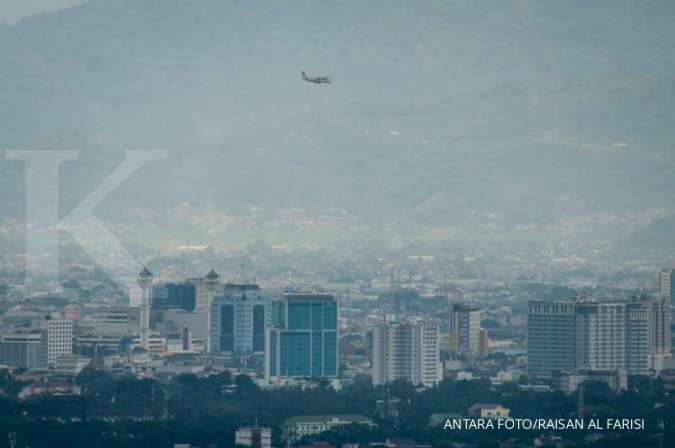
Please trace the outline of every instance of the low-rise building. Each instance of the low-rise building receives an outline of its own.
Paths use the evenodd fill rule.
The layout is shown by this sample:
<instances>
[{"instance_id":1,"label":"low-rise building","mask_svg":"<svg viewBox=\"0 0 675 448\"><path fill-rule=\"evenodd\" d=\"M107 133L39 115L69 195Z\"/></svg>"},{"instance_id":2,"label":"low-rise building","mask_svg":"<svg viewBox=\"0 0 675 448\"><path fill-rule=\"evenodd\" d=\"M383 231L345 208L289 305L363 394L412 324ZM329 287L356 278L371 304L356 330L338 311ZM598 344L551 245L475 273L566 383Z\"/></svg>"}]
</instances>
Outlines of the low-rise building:
<instances>
[{"instance_id":1,"label":"low-rise building","mask_svg":"<svg viewBox=\"0 0 675 448\"><path fill-rule=\"evenodd\" d=\"M75 377L91 363L91 359L86 357L75 354L67 354L59 357L51 364L51 375L57 377Z\"/></svg>"},{"instance_id":2,"label":"low-rise building","mask_svg":"<svg viewBox=\"0 0 675 448\"><path fill-rule=\"evenodd\" d=\"M365 425L371 427L375 426L374 422L370 419L362 415L354 414L356 415L302 415L289 418L283 424L283 439L289 443L293 443L305 436L312 435L331 430L340 426L356 424Z\"/></svg>"},{"instance_id":3,"label":"low-rise building","mask_svg":"<svg viewBox=\"0 0 675 448\"><path fill-rule=\"evenodd\" d=\"M469 415L476 417L485 418L509 418L510 414L510 410L509 409L498 404L490 403L476 403L468 409Z\"/></svg>"},{"instance_id":4,"label":"low-rise building","mask_svg":"<svg viewBox=\"0 0 675 448\"><path fill-rule=\"evenodd\" d=\"M36 382L24 387L18 394L19 399L25 399L41 395L65 396L68 395L81 395L81 390L80 386L61 381L53 381L51 382Z\"/></svg>"},{"instance_id":5,"label":"low-rise building","mask_svg":"<svg viewBox=\"0 0 675 448\"><path fill-rule=\"evenodd\" d=\"M606 383L611 389L616 391L627 389L627 375L626 370L620 369L611 371L585 370L557 371L553 371L553 384L554 388L561 390L567 393L571 393L577 391L579 385L585 382L597 382Z\"/></svg>"},{"instance_id":6,"label":"low-rise building","mask_svg":"<svg viewBox=\"0 0 675 448\"><path fill-rule=\"evenodd\" d=\"M235 445L240 446L238 445L257 448L271 448L272 432L271 428L267 427L243 427L236 430Z\"/></svg>"}]
</instances>

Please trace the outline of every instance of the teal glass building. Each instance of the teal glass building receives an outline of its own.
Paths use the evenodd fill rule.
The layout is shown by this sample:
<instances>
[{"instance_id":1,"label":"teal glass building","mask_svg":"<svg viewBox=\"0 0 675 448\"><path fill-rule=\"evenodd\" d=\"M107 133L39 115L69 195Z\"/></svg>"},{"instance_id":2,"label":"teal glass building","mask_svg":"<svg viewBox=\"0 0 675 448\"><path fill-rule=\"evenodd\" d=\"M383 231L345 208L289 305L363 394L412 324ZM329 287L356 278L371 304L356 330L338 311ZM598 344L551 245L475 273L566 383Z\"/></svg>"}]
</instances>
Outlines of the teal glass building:
<instances>
[{"instance_id":1,"label":"teal glass building","mask_svg":"<svg viewBox=\"0 0 675 448\"><path fill-rule=\"evenodd\" d=\"M273 305L273 325L267 331L267 348L265 367L266 378L272 380L287 378L328 378L337 377L338 371L337 306L337 302L331 294L296 293L285 295Z\"/></svg>"}]
</instances>

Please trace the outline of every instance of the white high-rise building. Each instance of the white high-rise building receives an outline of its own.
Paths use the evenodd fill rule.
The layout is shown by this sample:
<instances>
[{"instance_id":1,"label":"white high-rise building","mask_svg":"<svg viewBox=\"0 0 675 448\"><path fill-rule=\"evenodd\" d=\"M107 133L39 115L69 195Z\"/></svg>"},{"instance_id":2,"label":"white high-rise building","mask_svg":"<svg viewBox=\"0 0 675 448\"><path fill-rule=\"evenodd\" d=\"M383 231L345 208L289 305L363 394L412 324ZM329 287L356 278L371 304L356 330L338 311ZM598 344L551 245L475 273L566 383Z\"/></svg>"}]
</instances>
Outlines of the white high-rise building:
<instances>
[{"instance_id":1,"label":"white high-rise building","mask_svg":"<svg viewBox=\"0 0 675 448\"><path fill-rule=\"evenodd\" d=\"M149 349L150 327L150 318L151 296L153 277L152 273L145 267L139 274L137 279L137 283L141 290L141 301L139 307L139 329L140 343L141 347L147 350Z\"/></svg>"},{"instance_id":2,"label":"white high-rise building","mask_svg":"<svg viewBox=\"0 0 675 448\"><path fill-rule=\"evenodd\" d=\"M207 315L206 341L205 352L211 352L213 347L213 342L211 332L212 321L211 323L212 304L214 299L215 290L216 291L222 288L219 275L212 269L201 282L199 286L196 286L198 292L200 288L206 291L206 300L205 311ZM196 306L198 310L205 305L200 304ZM197 292L197 302L199 303L200 296Z\"/></svg>"},{"instance_id":3,"label":"white high-rise building","mask_svg":"<svg viewBox=\"0 0 675 448\"><path fill-rule=\"evenodd\" d=\"M134 283L129 283L129 307L136 308L140 307L142 300L142 294L143 294L142 290L138 284Z\"/></svg>"},{"instance_id":4,"label":"white high-rise building","mask_svg":"<svg viewBox=\"0 0 675 448\"><path fill-rule=\"evenodd\" d=\"M671 338L671 318L672 313L671 309L673 296L675 289L675 270L669 269L664 269L659 274L658 296L653 300L652 315L652 346L654 358L653 360L654 368L658 370L662 369L664 360L671 356L672 343Z\"/></svg>"},{"instance_id":5,"label":"white high-rise building","mask_svg":"<svg viewBox=\"0 0 675 448\"><path fill-rule=\"evenodd\" d=\"M442 378L442 373L440 365L440 345L438 324L431 322L392 322L376 326L373 331L372 378L374 385L383 384L400 379L407 380L414 384L420 384L426 386L435 386Z\"/></svg>"},{"instance_id":6,"label":"white high-rise building","mask_svg":"<svg viewBox=\"0 0 675 448\"><path fill-rule=\"evenodd\" d=\"M47 321L47 363L51 366L61 355L72 354L73 350L73 323L71 320L61 319Z\"/></svg>"},{"instance_id":7,"label":"white high-rise building","mask_svg":"<svg viewBox=\"0 0 675 448\"><path fill-rule=\"evenodd\" d=\"M624 370L631 375L652 375L662 368L655 361L660 356L654 346L654 311L661 299L645 296L635 298L631 301L614 303L606 302L573 300L552 302L540 301L529 301L528 326L528 373L533 377L550 378L554 371L569 371L577 369L588 371L615 371Z\"/></svg>"},{"instance_id":8,"label":"white high-rise building","mask_svg":"<svg viewBox=\"0 0 675 448\"><path fill-rule=\"evenodd\" d=\"M590 370L616 370L625 368L625 305L621 303L604 303L592 301L578 303L576 307L576 327L577 331L576 344L576 368Z\"/></svg>"},{"instance_id":9,"label":"white high-rise building","mask_svg":"<svg viewBox=\"0 0 675 448\"><path fill-rule=\"evenodd\" d=\"M640 297L626 304L625 329L625 356L626 370L629 375L650 375L653 367L652 340L652 314L653 306L652 299L648 297Z\"/></svg>"}]
</instances>

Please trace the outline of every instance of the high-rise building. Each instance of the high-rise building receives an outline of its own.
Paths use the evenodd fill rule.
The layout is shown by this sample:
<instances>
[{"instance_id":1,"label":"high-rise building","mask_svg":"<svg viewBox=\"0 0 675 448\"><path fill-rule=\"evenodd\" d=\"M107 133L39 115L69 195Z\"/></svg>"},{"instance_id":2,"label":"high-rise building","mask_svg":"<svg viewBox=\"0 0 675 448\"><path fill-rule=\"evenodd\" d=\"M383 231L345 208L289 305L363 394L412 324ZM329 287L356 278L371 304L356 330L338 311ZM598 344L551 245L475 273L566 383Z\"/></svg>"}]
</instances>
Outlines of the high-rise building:
<instances>
[{"instance_id":1,"label":"high-rise building","mask_svg":"<svg viewBox=\"0 0 675 448\"><path fill-rule=\"evenodd\" d=\"M150 323L151 294L153 281L153 275L147 268L143 268L137 278L137 283L141 290L141 300L139 306L139 329L140 343L141 347L147 350L149 349Z\"/></svg>"},{"instance_id":2,"label":"high-rise building","mask_svg":"<svg viewBox=\"0 0 675 448\"><path fill-rule=\"evenodd\" d=\"M625 331L625 360L626 370L629 375L649 375L653 367L652 350L652 309L653 311L652 299L645 297L640 297L626 304Z\"/></svg>"},{"instance_id":3,"label":"high-rise building","mask_svg":"<svg viewBox=\"0 0 675 448\"><path fill-rule=\"evenodd\" d=\"M671 269L663 269L659 274L659 285L658 289L659 295L666 296L672 299L675 292L675 281L674 283L675 270Z\"/></svg>"},{"instance_id":4,"label":"high-rise building","mask_svg":"<svg viewBox=\"0 0 675 448\"><path fill-rule=\"evenodd\" d=\"M337 377L338 371L337 302L333 296L328 294L296 293L292 294L284 294L282 298L275 306L276 323L267 329L265 365L265 375L268 380L275 380L286 378L326 378Z\"/></svg>"},{"instance_id":5,"label":"high-rise building","mask_svg":"<svg viewBox=\"0 0 675 448\"><path fill-rule=\"evenodd\" d=\"M238 284L228 283L222 289L214 294L210 314L210 327L211 351L237 353L265 353L265 329L271 321L271 295L261 290L257 284Z\"/></svg>"},{"instance_id":6,"label":"high-rise building","mask_svg":"<svg viewBox=\"0 0 675 448\"><path fill-rule=\"evenodd\" d=\"M550 378L553 371L570 371L575 369L589 371L610 371L625 370L632 375L649 375L660 369L655 364L653 337L654 309L658 298L640 297L627 302L612 303L587 300L548 302L535 301L529 302L528 326L528 371L531 376L536 377Z\"/></svg>"},{"instance_id":7,"label":"high-rise building","mask_svg":"<svg viewBox=\"0 0 675 448\"><path fill-rule=\"evenodd\" d=\"M530 376L537 377L550 378L554 370L570 370L576 368L577 351L576 344L576 302L554 302L532 301L528 303L528 372Z\"/></svg>"},{"instance_id":8,"label":"high-rise building","mask_svg":"<svg viewBox=\"0 0 675 448\"><path fill-rule=\"evenodd\" d=\"M47 354L42 340L46 337L38 330L20 332L16 331L7 333L0 335L0 364L16 368L42 368L47 367Z\"/></svg>"},{"instance_id":9,"label":"high-rise building","mask_svg":"<svg viewBox=\"0 0 675 448\"><path fill-rule=\"evenodd\" d=\"M487 356L489 353L489 342L490 342L488 330L484 329L480 329L479 348L479 355L482 356Z\"/></svg>"},{"instance_id":10,"label":"high-rise building","mask_svg":"<svg viewBox=\"0 0 675 448\"><path fill-rule=\"evenodd\" d=\"M431 322L391 322L376 326L373 331L372 378L374 385L383 384L400 379L407 380L416 385L433 386L442 379L442 370L440 364L440 345L438 324Z\"/></svg>"},{"instance_id":11,"label":"high-rise building","mask_svg":"<svg viewBox=\"0 0 675 448\"><path fill-rule=\"evenodd\" d=\"M143 292L137 283L129 283L129 307L136 308L140 307Z\"/></svg>"},{"instance_id":12,"label":"high-rise building","mask_svg":"<svg viewBox=\"0 0 675 448\"><path fill-rule=\"evenodd\" d=\"M181 283L165 283L152 286L152 300L151 309L182 309L186 311L194 311L196 302L196 286L190 282L185 282Z\"/></svg>"},{"instance_id":13,"label":"high-rise building","mask_svg":"<svg viewBox=\"0 0 675 448\"><path fill-rule=\"evenodd\" d=\"M466 354L478 356L480 352L481 311L462 304L453 304L450 320L450 333L456 335L458 347L458 352L462 354Z\"/></svg>"},{"instance_id":14,"label":"high-rise building","mask_svg":"<svg viewBox=\"0 0 675 448\"><path fill-rule=\"evenodd\" d=\"M73 348L73 323L71 320L61 319L47 320L46 338L47 348L47 363L51 366L61 355L72 354Z\"/></svg>"},{"instance_id":15,"label":"high-rise building","mask_svg":"<svg viewBox=\"0 0 675 448\"><path fill-rule=\"evenodd\" d=\"M613 370L625 368L625 305L621 303L605 303L592 301L576 303L576 323L577 333L576 338L577 354L576 367L580 369L595 370Z\"/></svg>"},{"instance_id":16,"label":"high-rise building","mask_svg":"<svg viewBox=\"0 0 675 448\"><path fill-rule=\"evenodd\" d=\"M666 358L671 356L672 342L671 337L671 328L672 312L671 310L673 295L675 291L675 270L669 269L664 269L659 274L658 293L653 302L652 317L652 346L655 368L661 369Z\"/></svg>"}]
</instances>

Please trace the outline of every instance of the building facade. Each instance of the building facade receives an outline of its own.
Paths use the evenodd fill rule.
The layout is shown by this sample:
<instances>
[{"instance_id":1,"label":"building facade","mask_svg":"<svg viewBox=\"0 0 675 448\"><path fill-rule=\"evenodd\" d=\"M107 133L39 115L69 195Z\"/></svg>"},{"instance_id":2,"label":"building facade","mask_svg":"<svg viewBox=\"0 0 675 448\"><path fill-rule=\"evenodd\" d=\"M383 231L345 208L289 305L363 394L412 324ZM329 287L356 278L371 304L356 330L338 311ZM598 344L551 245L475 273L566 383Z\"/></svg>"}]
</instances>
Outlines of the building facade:
<instances>
[{"instance_id":1,"label":"building facade","mask_svg":"<svg viewBox=\"0 0 675 448\"><path fill-rule=\"evenodd\" d=\"M577 369L588 371L611 371L625 370L630 375L652 375L661 369L656 361L663 351L655 346L653 325L657 325L654 317L656 302L660 302L659 298L641 296L626 302L570 301L548 302L535 301L529 302L528 325L528 374L533 377L550 378L553 371L571 371Z\"/></svg>"},{"instance_id":2,"label":"building facade","mask_svg":"<svg viewBox=\"0 0 675 448\"><path fill-rule=\"evenodd\" d=\"M407 380L416 385L435 386L442 378L442 371L440 363L440 345L438 324L431 322L402 323L396 322L377 325L373 331L372 380L375 385L383 384L400 379Z\"/></svg>"},{"instance_id":3,"label":"building facade","mask_svg":"<svg viewBox=\"0 0 675 448\"><path fill-rule=\"evenodd\" d=\"M265 375L268 380L276 380L284 378L332 378L338 376L338 365L337 302L333 296L328 294L297 293L285 294L275 305L275 322L267 330L267 350L265 358Z\"/></svg>"},{"instance_id":4,"label":"building facade","mask_svg":"<svg viewBox=\"0 0 675 448\"><path fill-rule=\"evenodd\" d=\"M481 351L480 346L481 318L481 311L462 304L453 304L450 320L450 331L456 339L458 352L462 354L467 354L475 356L479 356Z\"/></svg>"},{"instance_id":5,"label":"building facade","mask_svg":"<svg viewBox=\"0 0 675 448\"><path fill-rule=\"evenodd\" d=\"M533 377L550 378L553 371L558 370L570 370L576 367L577 352L576 345L576 302L551 302L533 301L528 303L528 320L527 324L528 340L528 374Z\"/></svg>"},{"instance_id":6,"label":"building facade","mask_svg":"<svg viewBox=\"0 0 675 448\"><path fill-rule=\"evenodd\" d=\"M596 370L610 370L623 369L625 365L625 305L621 303L581 302L576 305L576 327L577 331L576 338L576 367L581 369Z\"/></svg>"},{"instance_id":7,"label":"building facade","mask_svg":"<svg viewBox=\"0 0 675 448\"><path fill-rule=\"evenodd\" d=\"M302 415L289 418L282 425L283 432L282 439L286 442L290 444L294 443L303 437L321 433L322 432L329 431L341 426L358 424L370 427L375 426L374 422L370 419L362 415Z\"/></svg>"},{"instance_id":8,"label":"building facade","mask_svg":"<svg viewBox=\"0 0 675 448\"><path fill-rule=\"evenodd\" d=\"M658 284L658 293L653 302L652 311L652 339L653 359L654 367L660 370L663 366L665 359L671 356L672 344L671 324L672 318L672 301L675 290L675 270L669 269L664 269L659 273Z\"/></svg>"},{"instance_id":9,"label":"building facade","mask_svg":"<svg viewBox=\"0 0 675 448\"><path fill-rule=\"evenodd\" d=\"M650 298L638 298L626 305L625 330L625 364L626 370L629 375L649 375L653 369L652 344L652 314L653 308Z\"/></svg>"},{"instance_id":10,"label":"building facade","mask_svg":"<svg viewBox=\"0 0 675 448\"><path fill-rule=\"evenodd\" d=\"M47 359L49 366L53 365L58 358L63 355L70 355L73 351L73 321L64 319L48 320L46 333L47 337Z\"/></svg>"},{"instance_id":11,"label":"building facade","mask_svg":"<svg viewBox=\"0 0 675 448\"><path fill-rule=\"evenodd\" d=\"M27 332L12 332L0 335L0 364L15 368L25 368L30 369L47 367L47 358L43 343L44 335L39 331L31 331Z\"/></svg>"},{"instance_id":12,"label":"building facade","mask_svg":"<svg viewBox=\"0 0 675 448\"><path fill-rule=\"evenodd\" d=\"M266 292L261 290L257 284L232 284L225 284L221 291L216 291L211 304L210 319L210 329L211 351L248 354L263 354L265 350L265 329L271 322L271 307L272 297Z\"/></svg>"}]
</instances>

